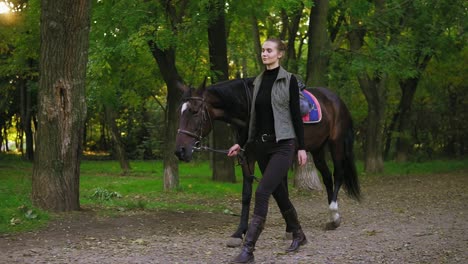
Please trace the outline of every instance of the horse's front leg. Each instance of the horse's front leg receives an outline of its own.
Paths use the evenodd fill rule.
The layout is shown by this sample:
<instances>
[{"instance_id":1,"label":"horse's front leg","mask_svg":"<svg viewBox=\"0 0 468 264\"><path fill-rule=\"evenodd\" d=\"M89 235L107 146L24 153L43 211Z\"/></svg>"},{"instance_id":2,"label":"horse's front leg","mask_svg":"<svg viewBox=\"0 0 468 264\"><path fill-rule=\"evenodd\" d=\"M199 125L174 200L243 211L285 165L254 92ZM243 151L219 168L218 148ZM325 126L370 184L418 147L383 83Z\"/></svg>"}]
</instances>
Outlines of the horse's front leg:
<instances>
[{"instance_id":1,"label":"horse's front leg","mask_svg":"<svg viewBox=\"0 0 468 264\"><path fill-rule=\"evenodd\" d=\"M254 177L251 172L253 171L253 165L249 164L242 164L243 179L242 196L242 205L240 221L239 225L236 231L232 234L230 239L227 244L228 247L238 247L242 245L243 235L247 232L248 226L249 214L252 195L252 189L253 181ZM252 169L248 169L250 165Z\"/></svg>"}]
</instances>

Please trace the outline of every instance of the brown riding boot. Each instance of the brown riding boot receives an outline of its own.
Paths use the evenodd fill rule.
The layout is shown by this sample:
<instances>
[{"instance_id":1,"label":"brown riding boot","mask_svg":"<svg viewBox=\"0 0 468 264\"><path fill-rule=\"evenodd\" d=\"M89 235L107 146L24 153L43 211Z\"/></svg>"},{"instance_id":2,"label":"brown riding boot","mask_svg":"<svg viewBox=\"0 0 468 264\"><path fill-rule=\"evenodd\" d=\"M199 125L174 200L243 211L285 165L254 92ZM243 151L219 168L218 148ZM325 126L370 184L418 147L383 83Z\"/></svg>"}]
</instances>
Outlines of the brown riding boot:
<instances>
[{"instance_id":1,"label":"brown riding boot","mask_svg":"<svg viewBox=\"0 0 468 264\"><path fill-rule=\"evenodd\" d=\"M307 241L306 237L302 230L301 226L298 219L296 211L294 207L284 212L281 212L285 220L287 225L286 230L288 232L292 232L293 238L292 242L288 249L286 249L286 252L294 252L298 250L300 246L304 245L308 242Z\"/></svg>"},{"instance_id":2,"label":"brown riding boot","mask_svg":"<svg viewBox=\"0 0 468 264\"><path fill-rule=\"evenodd\" d=\"M244 243L238 256L233 259L230 263L253 263L254 259L253 251L255 250L255 245L264 227L265 218L255 215L253 216L246 234Z\"/></svg>"}]
</instances>

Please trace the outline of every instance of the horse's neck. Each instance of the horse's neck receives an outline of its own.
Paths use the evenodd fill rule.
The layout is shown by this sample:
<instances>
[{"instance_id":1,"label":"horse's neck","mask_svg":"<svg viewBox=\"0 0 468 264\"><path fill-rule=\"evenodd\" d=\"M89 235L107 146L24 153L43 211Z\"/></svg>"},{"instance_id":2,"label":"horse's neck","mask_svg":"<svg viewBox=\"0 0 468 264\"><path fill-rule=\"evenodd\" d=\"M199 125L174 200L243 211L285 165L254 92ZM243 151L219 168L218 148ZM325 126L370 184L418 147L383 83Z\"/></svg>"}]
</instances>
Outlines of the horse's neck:
<instances>
[{"instance_id":1,"label":"horse's neck","mask_svg":"<svg viewBox=\"0 0 468 264\"><path fill-rule=\"evenodd\" d=\"M222 98L207 90L204 94L205 100L220 114L214 119L223 120L234 125L243 127L247 125L250 103L247 97L251 95L247 94L238 94L235 96L224 96ZM242 87L227 87L224 89L245 89Z\"/></svg>"}]
</instances>

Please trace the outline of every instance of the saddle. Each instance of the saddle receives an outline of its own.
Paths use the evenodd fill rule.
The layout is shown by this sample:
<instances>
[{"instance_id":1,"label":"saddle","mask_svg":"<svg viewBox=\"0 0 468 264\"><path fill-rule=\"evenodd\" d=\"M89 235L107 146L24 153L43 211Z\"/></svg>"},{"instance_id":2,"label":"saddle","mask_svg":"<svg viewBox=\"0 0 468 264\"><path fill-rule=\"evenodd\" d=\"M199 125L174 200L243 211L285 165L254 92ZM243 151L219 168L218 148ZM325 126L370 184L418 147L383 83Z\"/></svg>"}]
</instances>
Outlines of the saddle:
<instances>
[{"instance_id":1,"label":"saddle","mask_svg":"<svg viewBox=\"0 0 468 264\"><path fill-rule=\"evenodd\" d=\"M321 107L318 101L314 95L305 89L304 88L301 92L300 101L300 109L302 117L303 122L304 124L317 123L321 121L322 117Z\"/></svg>"}]
</instances>

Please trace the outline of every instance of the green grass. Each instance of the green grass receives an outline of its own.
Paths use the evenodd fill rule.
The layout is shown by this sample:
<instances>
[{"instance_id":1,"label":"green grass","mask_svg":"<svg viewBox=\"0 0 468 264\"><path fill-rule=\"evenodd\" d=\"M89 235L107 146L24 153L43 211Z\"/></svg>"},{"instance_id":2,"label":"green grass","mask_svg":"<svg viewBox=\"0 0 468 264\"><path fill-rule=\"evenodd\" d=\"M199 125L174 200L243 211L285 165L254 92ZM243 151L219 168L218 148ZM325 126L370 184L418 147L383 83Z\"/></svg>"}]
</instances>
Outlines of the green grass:
<instances>
[{"instance_id":1,"label":"green grass","mask_svg":"<svg viewBox=\"0 0 468 264\"><path fill-rule=\"evenodd\" d=\"M15 156L5 155L0 155L0 233L37 229L48 221L49 215L45 212L33 207L30 200L32 167L31 163L22 161Z\"/></svg>"},{"instance_id":2,"label":"green grass","mask_svg":"<svg viewBox=\"0 0 468 264\"><path fill-rule=\"evenodd\" d=\"M240 168L236 166L237 183L220 183L211 181L211 171L207 162L199 163L179 163L179 190L169 191L163 191L163 167L161 161L131 161L132 171L127 175L123 176L118 163L114 161L83 161L81 165L80 190L80 203L83 208L92 209L106 215L112 215L137 210L155 210L160 209L175 210L234 211L239 205L242 185ZM32 163L22 161L18 156L0 154L0 233L12 233L38 229L45 225L49 220L54 218L55 214L45 212L33 206L30 199L31 187ZM468 169L468 160L447 160L416 163L405 163L385 162L385 172L371 176L375 177L390 177L394 175L441 173ZM358 170L362 172L362 162L357 162ZM363 179L369 176L361 173Z\"/></svg>"},{"instance_id":3,"label":"green grass","mask_svg":"<svg viewBox=\"0 0 468 264\"><path fill-rule=\"evenodd\" d=\"M425 162L408 162L406 163L388 162L385 163L384 172L381 174L388 175L400 175L419 174L440 173L444 173L468 169L468 160L436 160Z\"/></svg>"},{"instance_id":4,"label":"green grass","mask_svg":"<svg viewBox=\"0 0 468 264\"><path fill-rule=\"evenodd\" d=\"M139 161L131 162L132 170L127 176L121 176L118 164L114 161L84 161L81 167L81 206L98 207L105 209L119 208L119 210L136 209L163 209L180 210L184 209L207 210L222 210L222 203L214 206L212 201L221 198L227 201L238 197L241 190L241 184L211 182L211 171L206 163L198 163L180 164L179 172L180 176L178 190L165 192L163 188L163 170L161 162ZM115 193L118 197L108 199L96 198L101 197L107 198L111 193ZM94 195L97 193L103 193L103 195Z\"/></svg>"}]
</instances>

